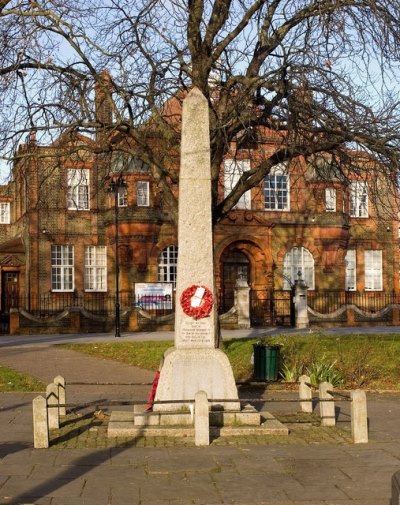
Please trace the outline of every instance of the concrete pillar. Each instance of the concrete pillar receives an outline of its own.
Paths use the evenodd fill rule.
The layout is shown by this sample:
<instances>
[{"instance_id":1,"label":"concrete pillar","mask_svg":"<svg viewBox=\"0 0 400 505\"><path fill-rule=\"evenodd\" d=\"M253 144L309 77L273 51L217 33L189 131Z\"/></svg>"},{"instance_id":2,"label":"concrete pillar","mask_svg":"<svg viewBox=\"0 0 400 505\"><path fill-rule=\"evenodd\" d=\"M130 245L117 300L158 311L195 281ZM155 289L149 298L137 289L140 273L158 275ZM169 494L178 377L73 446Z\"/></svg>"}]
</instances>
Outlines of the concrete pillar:
<instances>
[{"instance_id":1,"label":"concrete pillar","mask_svg":"<svg viewBox=\"0 0 400 505\"><path fill-rule=\"evenodd\" d=\"M235 302L237 310L238 318L238 328L250 328L250 288L247 283L246 279L242 279L238 278L236 283L235 290Z\"/></svg>"},{"instance_id":2,"label":"concrete pillar","mask_svg":"<svg viewBox=\"0 0 400 505\"><path fill-rule=\"evenodd\" d=\"M368 427L367 408L366 395L365 391L360 390L351 391L351 426L353 441L355 443L368 443Z\"/></svg>"},{"instance_id":3,"label":"concrete pillar","mask_svg":"<svg viewBox=\"0 0 400 505\"><path fill-rule=\"evenodd\" d=\"M299 383L299 388L300 408L302 412L309 413L313 413L312 396L312 389L305 383L310 383L310 377L306 375L302 375L299 379L300 385Z\"/></svg>"},{"instance_id":4,"label":"concrete pillar","mask_svg":"<svg viewBox=\"0 0 400 505\"><path fill-rule=\"evenodd\" d=\"M59 410L58 406L59 402L58 397L58 385L53 383L52 383L47 386L46 391L46 397L48 409L48 425L49 429L59 429Z\"/></svg>"},{"instance_id":5,"label":"concrete pillar","mask_svg":"<svg viewBox=\"0 0 400 505\"><path fill-rule=\"evenodd\" d=\"M301 278L295 281L295 328L308 328L309 326L308 310L307 291L308 287Z\"/></svg>"},{"instance_id":6,"label":"concrete pillar","mask_svg":"<svg viewBox=\"0 0 400 505\"><path fill-rule=\"evenodd\" d=\"M207 446L210 444L209 431L209 406L206 392L200 391L195 394L194 428L195 430L195 446Z\"/></svg>"},{"instance_id":7,"label":"concrete pillar","mask_svg":"<svg viewBox=\"0 0 400 505\"><path fill-rule=\"evenodd\" d=\"M53 381L58 387L58 401L60 405L65 405L66 403L66 392L65 381L64 377L60 376L55 377ZM59 407L59 415L61 416L65 416L66 414L66 408L65 406L63 407Z\"/></svg>"},{"instance_id":8,"label":"concrete pillar","mask_svg":"<svg viewBox=\"0 0 400 505\"><path fill-rule=\"evenodd\" d=\"M15 308L10 308L9 321L9 329L10 335L15 335L19 334L20 326L20 318L19 309Z\"/></svg>"},{"instance_id":9,"label":"concrete pillar","mask_svg":"<svg viewBox=\"0 0 400 505\"><path fill-rule=\"evenodd\" d=\"M319 396L320 402L319 404L320 408L321 426L335 426L336 421L335 416L335 406L332 395L327 391L333 391L333 386L327 382L323 382L319 384ZM331 400L333 401L320 401L322 400Z\"/></svg>"},{"instance_id":10,"label":"concrete pillar","mask_svg":"<svg viewBox=\"0 0 400 505\"><path fill-rule=\"evenodd\" d=\"M33 424L34 444L34 448L49 448L49 434L48 425L47 404L46 399L42 396L38 396L32 401L33 417Z\"/></svg>"}]
</instances>

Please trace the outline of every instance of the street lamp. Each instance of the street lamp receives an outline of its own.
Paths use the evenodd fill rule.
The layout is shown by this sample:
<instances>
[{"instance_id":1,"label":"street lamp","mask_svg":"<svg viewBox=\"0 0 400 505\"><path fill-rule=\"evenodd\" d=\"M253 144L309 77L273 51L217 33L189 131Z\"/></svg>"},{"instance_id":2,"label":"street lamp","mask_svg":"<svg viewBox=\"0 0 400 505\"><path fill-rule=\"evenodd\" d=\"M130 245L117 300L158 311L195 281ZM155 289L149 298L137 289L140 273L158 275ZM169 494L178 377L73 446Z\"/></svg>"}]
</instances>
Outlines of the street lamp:
<instances>
[{"instance_id":1,"label":"street lamp","mask_svg":"<svg viewBox=\"0 0 400 505\"><path fill-rule=\"evenodd\" d=\"M115 234L115 337L117 338L121 337L120 328L120 312L119 289L119 212L119 196L124 189L126 188L127 184L120 174L117 179L112 179L109 186L108 190L114 194L114 212Z\"/></svg>"}]
</instances>

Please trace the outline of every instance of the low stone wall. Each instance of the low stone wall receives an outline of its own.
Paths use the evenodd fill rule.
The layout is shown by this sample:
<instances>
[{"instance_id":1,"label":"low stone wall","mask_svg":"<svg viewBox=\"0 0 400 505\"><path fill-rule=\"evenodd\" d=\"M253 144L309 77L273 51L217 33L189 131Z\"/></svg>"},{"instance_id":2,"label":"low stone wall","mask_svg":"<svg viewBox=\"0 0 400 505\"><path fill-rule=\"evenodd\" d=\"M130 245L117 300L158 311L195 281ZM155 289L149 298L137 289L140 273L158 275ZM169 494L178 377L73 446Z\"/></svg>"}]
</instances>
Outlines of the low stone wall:
<instances>
[{"instance_id":1,"label":"low stone wall","mask_svg":"<svg viewBox=\"0 0 400 505\"><path fill-rule=\"evenodd\" d=\"M320 313L308 307L308 314L311 325L315 327L336 326L371 326L371 324L392 325L400 325L400 304L391 304L378 311L374 312L363 311L354 305L344 305L334 312L327 314Z\"/></svg>"}]
</instances>

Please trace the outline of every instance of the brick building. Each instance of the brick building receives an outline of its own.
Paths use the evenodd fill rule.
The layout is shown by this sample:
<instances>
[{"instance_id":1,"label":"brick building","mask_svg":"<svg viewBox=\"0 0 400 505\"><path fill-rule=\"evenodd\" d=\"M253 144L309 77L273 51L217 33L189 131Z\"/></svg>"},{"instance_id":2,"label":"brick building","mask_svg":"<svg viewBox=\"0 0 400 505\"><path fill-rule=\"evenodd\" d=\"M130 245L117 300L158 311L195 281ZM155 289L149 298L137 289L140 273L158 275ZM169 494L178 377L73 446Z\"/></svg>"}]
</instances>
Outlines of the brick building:
<instances>
[{"instance_id":1,"label":"brick building","mask_svg":"<svg viewBox=\"0 0 400 505\"><path fill-rule=\"evenodd\" d=\"M87 310L99 311L99 302L107 304L115 291L115 220L114 195L108 191L110 179L121 174L128 185L119 191L117 200L119 241L120 289L123 296L133 294L135 283L175 282L178 249L176 226L165 208L156 183L147 164L138 157L117 152L107 159L91 149L92 139L66 133L50 146L38 146L33 133L20 147L10 183L1 187L0 204L0 231L1 313L7 317L12 307L18 307L32 315L46 312L45 304L59 302L58 308L80 304ZM215 264L220 311L227 312L234 304L234 288L238 277L247 279L252 292L251 317L254 324L274 324L272 305L290 299L290 288L300 271L309 288L310 296L321 291L361 294L397 295L399 290L398 224L379 202L390 199L385 184L381 184L379 191L368 159L354 152L358 165L363 168L354 180L342 180L330 165L329 157L321 156L317 161L321 170L299 158L289 166L278 164L259 186L244 194L233 210L214 228ZM221 170L221 195L235 185L238 175L264 156L268 156L280 140L275 134L264 131L258 144L228 155ZM95 323L87 322L85 330L99 329ZM329 177L321 178L324 166Z\"/></svg>"}]
</instances>

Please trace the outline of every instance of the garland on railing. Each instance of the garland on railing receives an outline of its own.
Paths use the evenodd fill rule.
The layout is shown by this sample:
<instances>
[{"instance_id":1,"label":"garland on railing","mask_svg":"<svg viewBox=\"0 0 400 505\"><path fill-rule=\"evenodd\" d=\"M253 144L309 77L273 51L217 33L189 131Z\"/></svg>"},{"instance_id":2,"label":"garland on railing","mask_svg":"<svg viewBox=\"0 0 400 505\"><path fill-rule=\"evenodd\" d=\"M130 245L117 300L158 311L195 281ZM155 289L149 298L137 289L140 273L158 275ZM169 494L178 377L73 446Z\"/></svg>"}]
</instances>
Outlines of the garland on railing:
<instances>
[{"instance_id":1,"label":"garland on railing","mask_svg":"<svg viewBox=\"0 0 400 505\"><path fill-rule=\"evenodd\" d=\"M184 313L188 316L196 319L200 319L205 317L209 315L212 309L214 302L213 293L205 286L192 285L183 291L180 297L180 303ZM192 306L192 299L196 292L200 288L204 288L204 293L202 297L201 304L197 307Z\"/></svg>"}]
</instances>

